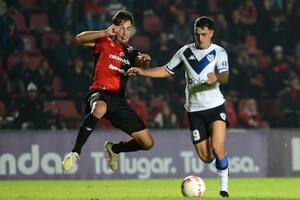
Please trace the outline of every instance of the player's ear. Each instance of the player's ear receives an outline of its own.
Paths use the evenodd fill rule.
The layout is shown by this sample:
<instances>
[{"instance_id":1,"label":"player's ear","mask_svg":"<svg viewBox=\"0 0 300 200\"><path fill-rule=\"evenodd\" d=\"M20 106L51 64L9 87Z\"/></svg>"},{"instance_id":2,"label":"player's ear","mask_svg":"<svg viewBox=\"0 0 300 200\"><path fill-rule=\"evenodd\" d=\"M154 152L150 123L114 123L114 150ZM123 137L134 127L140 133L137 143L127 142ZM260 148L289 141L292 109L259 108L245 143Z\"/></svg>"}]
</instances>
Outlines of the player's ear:
<instances>
[{"instance_id":1,"label":"player's ear","mask_svg":"<svg viewBox=\"0 0 300 200\"><path fill-rule=\"evenodd\" d=\"M211 30L211 36L212 38L214 34L214 30Z\"/></svg>"}]
</instances>

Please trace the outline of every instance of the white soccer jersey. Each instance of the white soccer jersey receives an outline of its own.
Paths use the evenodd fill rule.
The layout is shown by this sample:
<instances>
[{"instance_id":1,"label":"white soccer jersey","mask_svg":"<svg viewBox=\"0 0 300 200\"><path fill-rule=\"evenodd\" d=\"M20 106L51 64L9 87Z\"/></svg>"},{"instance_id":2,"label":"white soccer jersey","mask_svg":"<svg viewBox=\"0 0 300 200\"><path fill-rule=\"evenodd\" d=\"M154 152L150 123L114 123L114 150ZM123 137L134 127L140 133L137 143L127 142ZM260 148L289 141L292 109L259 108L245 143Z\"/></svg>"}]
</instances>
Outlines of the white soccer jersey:
<instances>
[{"instance_id":1,"label":"white soccer jersey","mask_svg":"<svg viewBox=\"0 0 300 200\"><path fill-rule=\"evenodd\" d=\"M219 88L219 83L217 82L211 85L205 84L207 80L207 74L210 72L220 73L229 71L228 61L228 57L226 51L221 47L215 44L211 44L209 48L205 49L199 49L195 47L195 43L191 43L193 44L188 44L181 48L174 56L165 66L165 69L173 75L177 69L184 65L185 66L186 88L185 90L186 94L186 102L185 107L188 112L200 111L205 110L216 107L224 103L225 100Z\"/></svg>"}]
</instances>

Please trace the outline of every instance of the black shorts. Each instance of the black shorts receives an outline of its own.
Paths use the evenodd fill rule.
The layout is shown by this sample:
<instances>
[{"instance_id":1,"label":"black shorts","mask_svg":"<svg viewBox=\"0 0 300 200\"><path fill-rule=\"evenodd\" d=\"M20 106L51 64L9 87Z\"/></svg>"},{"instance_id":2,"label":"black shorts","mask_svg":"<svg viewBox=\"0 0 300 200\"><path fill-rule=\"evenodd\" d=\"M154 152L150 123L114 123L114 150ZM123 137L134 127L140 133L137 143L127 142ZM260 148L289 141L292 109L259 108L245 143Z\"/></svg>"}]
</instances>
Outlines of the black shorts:
<instances>
[{"instance_id":1,"label":"black shorts","mask_svg":"<svg viewBox=\"0 0 300 200\"><path fill-rule=\"evenodd\" d=\"M105 102L107 106L107 111L104 117L109 120L112 125L113 126L122 130L128 134L130 135L135 132L140 131L145 129L146 127L144 123L134 110L130 108L128 104L126 99L117 95L113 94L103 91L95 91L89 93L86 98L86 108L85 112L86 114L91 112L92 104L96 101L101 100Z\"/></svg>"},{"instance_id":2,"label":"black shorts","mask_svg":"<svg viewBox=\"0 0 300 200\"><path fill-rule=\"evenodd\" d=\"M206 110L193 112L189 112L188 115L191 133L191 137L194 144L198 143L209 138L210 136L210 128L209 126L214 122L218 120L224 121L227 125L229 125L228 123L226 114L224 104L220 105L220 106Z\"/></svg>"}]
</instances>

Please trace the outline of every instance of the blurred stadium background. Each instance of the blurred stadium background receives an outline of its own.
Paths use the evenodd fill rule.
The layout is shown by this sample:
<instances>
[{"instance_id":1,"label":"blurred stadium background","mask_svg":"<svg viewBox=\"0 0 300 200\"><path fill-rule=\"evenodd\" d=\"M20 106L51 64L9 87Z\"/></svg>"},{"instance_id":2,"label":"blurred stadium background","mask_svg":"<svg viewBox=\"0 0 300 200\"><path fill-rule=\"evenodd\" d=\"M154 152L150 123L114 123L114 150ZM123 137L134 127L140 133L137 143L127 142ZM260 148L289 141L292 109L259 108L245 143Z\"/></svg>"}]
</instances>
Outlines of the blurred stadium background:
<instances>
[{"instance_id":1,"label":"blurred stadium background","mask_svg":"<svg viewBox=\"0 0 300 200\"><path fill-rule=\"evenodd\" d=\"M0 0L0 151L0 179L34 179L95 178L99 177L110 178L110 173L104 174L88 171L89 165L81 167L86 169L70 176L63 175L57 164L52 174L52 163L47 167L39 166L34 173L25 170L30 168L26 160L33 161L36 152L55 152L61 156L70 149L74 141L83 111L83 102L93 70L93 58L90 50L78 46L74 39L75 35L85 30L95 30L106 29L110 24L112 16L120 9L127 9L132 12L135 18L135 31L130 43L136 48L151 55L152 59L151 67L165 64L182 45L193 41L193 21L202 14L212 16L216 22L214 42L224 47L229 55L230 79L227 85L222 86L223 93L227 100L226 108L231 126L228 144L230 151L236 156L234 177L300 176L300 32L300 0L143 0ZM130 104L138 113L147 125L154 130L154 136L161 140L153 154L148 155L150 164L163 150L168 141L177 140L184 134L183 141L178 141L179 146L193 152L189 138L187 116L184 110L184 72L181 71L174 76L164 79L148 79L135 77L130 80L127 89L127 96ZM85 146L88 152L93 152L104 138L126 136L118 133L105 119L98 123L94 141ZM150 174L148 178L179 178L189 173L202 172L192 170L188 171L185 164L180 170L180 164L176 164L177 172L164 171L160 174ZM20 165L13 167L14 162L20 163L20 158L28 152L22 171ZM144 178L124 172L120 177L129 178ZM133 154L132 158L142 158L143 154ZM203 176L213 177L210 173L205 171ZM249 149L240 150L248 142ZM171 158L176 160L176 155L170 151ZM169 137L160 138L162 133Z\"/></svg>"},{"instance_id":2,"label":"blurred stadium background","mask_svg":"<svg viewBox=\"0 0 300 200\"><path fill-rule=\"evenodd\" d=\"M166 63L182 44L193 41L193 21L200 15L211 15L215 20L217 25L214 41L222 46L228 51L231 70L229 84L222 88L228 101L226 106L232 128L299 127L300 106L299 101L300 49L300 2L295 0L244 0L214 0L210 1L202 0L185 1L181 0L160 0L150 1L126 0L122 1L88 0L41 1L35 0L14 0L6 1L0 0L1 27L0 102L1 129L26 129L25 121L32 129L47 129L78 128L83 101L93 69L93 61L90 51L75 44L74 36L84 30L96 30L108 28L112 15L119 9L128 9L134 14L136 30L131 42L133 46L151 55L153 60L151 66L158 66ZM184 98L184 77L181 73L168 79L153 79L133 78L128 86L128 96L131 104L150 128L187 128L187 121L183 106ZM38 97L33 102L18 101L28 94L27 90L36 90ZM112 128L108 123L99 123L99 128ZM18 117L13 122L5 120L9 116L15 117L18 112Z\"/></svg>"}]
</instances>

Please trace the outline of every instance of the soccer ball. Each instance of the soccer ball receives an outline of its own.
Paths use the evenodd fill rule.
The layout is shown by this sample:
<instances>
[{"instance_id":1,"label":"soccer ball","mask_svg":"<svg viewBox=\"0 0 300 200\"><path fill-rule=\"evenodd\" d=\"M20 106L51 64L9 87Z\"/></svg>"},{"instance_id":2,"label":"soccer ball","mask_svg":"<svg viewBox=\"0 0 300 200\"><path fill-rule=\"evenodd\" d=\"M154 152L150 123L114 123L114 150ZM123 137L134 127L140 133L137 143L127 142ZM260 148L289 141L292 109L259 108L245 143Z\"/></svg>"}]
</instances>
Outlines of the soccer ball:
<instances>
[{"instance_id":1,"label":"soccer ball","mask_svg":"<svg viewBox=\"0 0 300 200\"><path fill-rule=\"evenodd\" d=\"M202 178L198 177L199 176L190 175L183 179L181 186L181 191L183 196L190 197L201 197L204 195L206 188L205 182L204 182Z\"/></svg>"}]
</instances>

